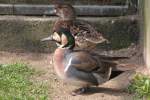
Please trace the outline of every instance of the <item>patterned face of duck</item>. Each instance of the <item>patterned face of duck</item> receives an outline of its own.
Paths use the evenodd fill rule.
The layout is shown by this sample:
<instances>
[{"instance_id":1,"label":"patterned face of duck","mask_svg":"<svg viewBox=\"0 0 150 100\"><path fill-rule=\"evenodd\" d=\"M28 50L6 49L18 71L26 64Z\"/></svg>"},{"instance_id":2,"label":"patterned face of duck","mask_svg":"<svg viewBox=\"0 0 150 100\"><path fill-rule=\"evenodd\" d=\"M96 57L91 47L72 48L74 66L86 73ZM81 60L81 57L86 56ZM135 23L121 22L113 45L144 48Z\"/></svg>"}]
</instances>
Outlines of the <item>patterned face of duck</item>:
<instances>
[{"instance_id":1,"label":"patterned face of duck","mask_svg":"<svg viewBox=\"0 0 150 100\"><path fill-rule=\"evenodd\" d=\"M65 28L60 28L58 32L56 33L59 33L60 38L61 42L61 47L64 48L73 49L75 45L75 40L69 29Z\"/></svg>"},{"instance_id":2,"label":"patterned face of duck","mask_svg":"<svg viewBox=\"0 0 150 100\"><path fill-rule=\"evenodd\" d=\"M48 37L41 39L42 43L44 41L55 41L58 45L60 48L64 48L73 49L75 45L75 40L71 33L69 29L65 28L61 28L57 31L59 32L54 32L53 34Z\"/></svg>"}]
</instances>

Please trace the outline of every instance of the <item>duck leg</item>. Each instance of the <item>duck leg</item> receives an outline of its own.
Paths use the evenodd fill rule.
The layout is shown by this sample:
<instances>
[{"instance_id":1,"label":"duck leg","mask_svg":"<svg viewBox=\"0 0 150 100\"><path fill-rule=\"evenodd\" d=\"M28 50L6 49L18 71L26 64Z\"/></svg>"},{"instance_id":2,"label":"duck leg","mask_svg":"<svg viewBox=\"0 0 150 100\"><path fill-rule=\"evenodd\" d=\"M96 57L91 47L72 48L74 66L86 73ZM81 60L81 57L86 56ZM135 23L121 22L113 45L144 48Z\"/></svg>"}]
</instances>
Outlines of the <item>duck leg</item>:
<instances>
[{"instance_id":1,"label":"duck leg","mask_svg":"<svg viewBox=\"0 0 150 100\"><path fill-rule=\"evenodd\" d=\"M80 95L86 92L88 92L86 91L90 88L88 87L81 87L83 88L76 89L70 93L72 94L70 95L75 96Z\"/></svg>"}]
</instances>

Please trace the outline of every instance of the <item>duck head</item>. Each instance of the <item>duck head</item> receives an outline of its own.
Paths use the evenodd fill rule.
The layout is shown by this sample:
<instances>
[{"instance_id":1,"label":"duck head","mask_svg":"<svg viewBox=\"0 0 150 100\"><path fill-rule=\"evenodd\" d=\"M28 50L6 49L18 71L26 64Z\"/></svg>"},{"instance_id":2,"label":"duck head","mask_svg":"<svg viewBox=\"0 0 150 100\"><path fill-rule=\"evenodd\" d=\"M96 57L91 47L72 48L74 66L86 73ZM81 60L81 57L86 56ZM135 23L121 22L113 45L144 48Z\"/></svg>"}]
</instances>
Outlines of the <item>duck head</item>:
<instances>
[{"instance_id":1,"label":"duck head","mask_svg":"<svg viewBox=\"0 0 150 100\"><path fill-rule=\"evenodd\" d=\"M66 20L74 20L76 16L75 9L71 6L73 5L67 4L56 4L55 3L54 8L52 12L58 16L61 18L59 19Z\"/></svg>"},{"instance_id":2,"label":"duck head","mask_svg":"<svg viewBox=\"0 0 150 100\"><path fill-rule=\"evenodd\" d=\"M55 32L50 36L46 38L41 39L41 41L55 41L56 42L58 47L61 48L73 49L75 46L75 40L71 33L69 29L65 28L60 28L59 31Z\"/></svg>"}]
</instances>

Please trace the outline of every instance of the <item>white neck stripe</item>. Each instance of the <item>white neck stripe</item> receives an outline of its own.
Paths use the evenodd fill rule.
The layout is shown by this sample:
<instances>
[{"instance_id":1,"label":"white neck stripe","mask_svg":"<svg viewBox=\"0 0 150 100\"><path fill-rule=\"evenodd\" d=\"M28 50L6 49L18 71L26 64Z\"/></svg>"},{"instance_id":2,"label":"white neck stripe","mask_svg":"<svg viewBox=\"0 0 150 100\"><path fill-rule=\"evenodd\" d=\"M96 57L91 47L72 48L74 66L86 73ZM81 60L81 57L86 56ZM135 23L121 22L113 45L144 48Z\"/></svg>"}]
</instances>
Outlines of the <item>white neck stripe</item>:
<instances>
[{"instance_id":1,"label":"white neck stripe","mask_svg":"<svg viewBox=\"0 0 150 100\"><path fill-rule=\"evenodd\" d=\"M68 70L70 65L71 65L72 57L71 57L68 64L67 65L64 71L64 72L68 72L66 71Z\"/></svg>"}]
</instances>

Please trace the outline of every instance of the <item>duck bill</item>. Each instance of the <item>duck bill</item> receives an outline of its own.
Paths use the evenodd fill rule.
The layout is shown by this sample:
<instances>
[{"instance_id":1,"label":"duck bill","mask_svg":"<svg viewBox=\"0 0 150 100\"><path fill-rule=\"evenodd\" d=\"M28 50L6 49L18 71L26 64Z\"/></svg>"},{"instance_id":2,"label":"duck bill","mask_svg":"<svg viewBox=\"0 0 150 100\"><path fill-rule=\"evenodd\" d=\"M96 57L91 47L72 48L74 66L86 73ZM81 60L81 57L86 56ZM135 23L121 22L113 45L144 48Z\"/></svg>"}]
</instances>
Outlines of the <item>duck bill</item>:
<instances>
[{"instance_id":1,"label":"duck bill","mask_svg":"<svg viewBox=\"0 0 150 100\"><path fill-rule=\"evenodd\" d=\"M110 41L103 37L101 37L101 43L105 42L105 43L109 44L110 42Z\"/></svg>"},{"instance_id":2,"label":"duck bill","mask_svg":"<svg viewBox=\"0 0 150 100\"><path fill-rule=\"evenodd\" d=\"M52 14L56 14L56 9L54 9L49 12Z\"/></svg>"},{"instance_id":3,"label":"duck bill","mask_svg":"<svg viewBox=\"0 0 150 100\"><path fill-rule=\"evenodd\" d=\"M55 15L56 14L56 10L54 9L53 9L49 11L45 11L44 14L50 14Z\"/></svg>"},{"instance_id":4,"label":"duck bill","mask_svg":"<svg viewBox=\"0 0 150 100\"><path fill-rule=\"evenodd\" d=\"M41 39L42 42L47 41L54 41L53 37L51 36Z\"/></svg>"},{"instance_id":5,"label":"duck bill","mask_svg":"<svg viewBox=\"0 0 150 100\"><path fill-rule=\"evenodd\" d=\"M110 44L110 41L106 39L102 39L104 40L101 42L106 42L104 43Z\"/></svg>"}]
</instances>

